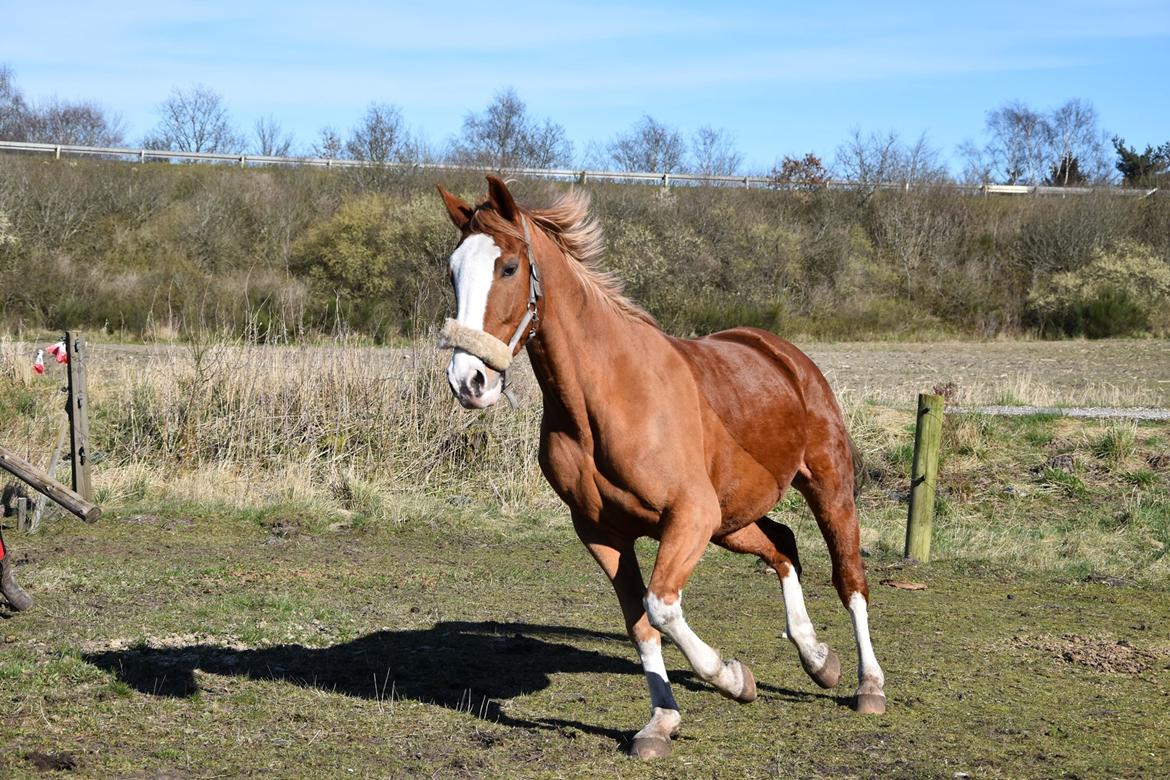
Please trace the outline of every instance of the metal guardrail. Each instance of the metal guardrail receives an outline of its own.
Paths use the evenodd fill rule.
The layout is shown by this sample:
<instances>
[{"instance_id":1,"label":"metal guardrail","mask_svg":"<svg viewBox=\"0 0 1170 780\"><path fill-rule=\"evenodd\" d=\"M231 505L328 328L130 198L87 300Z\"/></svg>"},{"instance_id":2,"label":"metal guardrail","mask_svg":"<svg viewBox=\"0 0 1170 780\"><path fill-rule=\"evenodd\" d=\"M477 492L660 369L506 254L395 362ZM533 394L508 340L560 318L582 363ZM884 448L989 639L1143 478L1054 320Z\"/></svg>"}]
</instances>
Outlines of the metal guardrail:
<instances>
[{"instance_id":1,"label":"metal guardrail","mask_svg":"<svg viewBox=\"0 0 1170 780\"><path fill-rule=\"evenodd\" d=\"M952 183L934 183L919 185L912 182L859 182L843 180L812 181L781 181L765 176L731 176L682 173L630 172L568 169L508 168L507 173L515 176L585 183L592 180L620 183L659 184L664 187L674 185L769 189L807 189L817 187L848 190L909 190L918 187L940 187L976 195L1021 195L1054 196L1085 195L1096 193L1144 198L1166 191L1156 188L1088 187L1060 187L1033 185L971 185ZM227 163L242 166L282 165L333 168L391 168L396 169L471 172L493 172L494 168L442 163L380 163L358 160L309 157L297 157L87 146L31 142L0 141L0 151L52 154L56 160L65 155L106 157L143 163L150 161L173 162L178 161Z\"/></svg>"}]
</instances>

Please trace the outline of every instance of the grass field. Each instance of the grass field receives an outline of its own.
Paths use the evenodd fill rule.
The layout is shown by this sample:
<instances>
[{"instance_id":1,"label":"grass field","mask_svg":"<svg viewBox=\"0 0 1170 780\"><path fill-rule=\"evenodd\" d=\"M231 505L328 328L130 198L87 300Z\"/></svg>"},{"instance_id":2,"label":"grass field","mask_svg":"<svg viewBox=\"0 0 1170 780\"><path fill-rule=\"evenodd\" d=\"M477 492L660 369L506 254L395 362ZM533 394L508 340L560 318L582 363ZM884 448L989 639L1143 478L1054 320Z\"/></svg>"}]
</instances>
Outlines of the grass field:
<instances>
[{"instance_id":1,"label":"grass field","mask_svg":"<svg viewBox=\"0 0 1170 780\"><path fill-rule=\"evenodd\" d=\"M1111 342L1098 351L1071 344L812 346L836 384L868 467L860 508L873 600L872 629L891 704L886 717L859 717L847 708L856 661L847 617L828 583L829 567L811 517L797 498L785 498L772 515L792 526L802 547L810 615L847 668L840 688L824 693L807 680L786 640L778 584L752 560L711 548L687 588L688 620L708 642L752 665L762 691L751 706L729 703L689 672L675 648L666 653L685 721L671 758L648 766L632 762L622 751L648 714L645 686L608 584L571 533L566 514L535 469L535 405L474 415L453 411L432 352L209 347L96 355L91 371L98 492L108 515L92 527L53 514L39 536L8 533L21 581L38 601L30 613L0 616L0 775L21 777L52 767L92 777L287 776L630 777L1162 777L1170 770L1170 424L949 416L932 564L911 566L900 560L912 418L905 408L925 382L955 381L972 403L993 403L1002 392L1104 404L1109 395L1158 403L1166 342ZM17 349L0 350L0 442L23 442L42 461L54 437L58 403L53 381L26 383ZM987 381L1013 359L1038 367L1013 389ZM927 365L910 385L891 369L910 352ZM887 587L882 579L924 583L921 592ZM644 567L653 560L653 543L640 546Z\"/></svg>"}]
</instances>

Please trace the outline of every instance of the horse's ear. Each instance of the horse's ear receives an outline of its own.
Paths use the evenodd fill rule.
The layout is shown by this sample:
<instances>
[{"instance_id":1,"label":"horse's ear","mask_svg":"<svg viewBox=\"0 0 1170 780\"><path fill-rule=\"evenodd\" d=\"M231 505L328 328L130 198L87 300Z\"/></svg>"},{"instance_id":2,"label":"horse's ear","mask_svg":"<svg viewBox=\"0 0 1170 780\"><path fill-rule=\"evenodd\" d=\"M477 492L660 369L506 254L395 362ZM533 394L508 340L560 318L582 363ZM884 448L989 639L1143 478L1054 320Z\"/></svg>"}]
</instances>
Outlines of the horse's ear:
<instances>
[{"instance_id":1,"label":"horse's ear","mask_svg":"<svg viewBox=\"0 0 1170 780\"><path fill-rule=\"evenodd\" d=\"M465 202L456 196L448 192L440 185L436 185L439 193L442 199L450 217L455 226L461 231L465 229L475 211Z\"/></svg>"},{"instance_id":2,"label":"horse's ear","mask_svg":"<svg viewBox=\"0 0 1170 780\"><path fill-rule=\"evenodd\" d=\"M489 202L501 216L510 222L515 222L519 212L514 200L506 184L496 176L487 175L487 179L489 190Z\"/></svg>"}]
</instances>

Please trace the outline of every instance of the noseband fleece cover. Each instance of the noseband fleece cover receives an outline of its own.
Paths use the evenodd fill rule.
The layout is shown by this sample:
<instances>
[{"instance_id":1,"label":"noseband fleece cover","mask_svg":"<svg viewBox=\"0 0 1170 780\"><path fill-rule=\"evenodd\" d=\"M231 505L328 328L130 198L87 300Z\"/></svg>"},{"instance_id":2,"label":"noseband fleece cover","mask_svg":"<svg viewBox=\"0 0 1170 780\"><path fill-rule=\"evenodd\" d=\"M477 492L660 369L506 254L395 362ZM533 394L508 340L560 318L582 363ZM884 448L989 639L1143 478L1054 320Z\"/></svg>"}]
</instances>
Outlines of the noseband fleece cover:
<instances>
[{"instance_id":1,"label":"noseband fleece cover","mask_svg":"<svg viewBox=\"0 0 1170 780\"><path fill-rule=\"evenodd\" d=\"M444 348L458 348L478 357L490 368L502 373L508 368L513 359L512 348L491 334L462 325L454 319L448 317L439 335L439 347Z\"/></svg>"}]
</instances>

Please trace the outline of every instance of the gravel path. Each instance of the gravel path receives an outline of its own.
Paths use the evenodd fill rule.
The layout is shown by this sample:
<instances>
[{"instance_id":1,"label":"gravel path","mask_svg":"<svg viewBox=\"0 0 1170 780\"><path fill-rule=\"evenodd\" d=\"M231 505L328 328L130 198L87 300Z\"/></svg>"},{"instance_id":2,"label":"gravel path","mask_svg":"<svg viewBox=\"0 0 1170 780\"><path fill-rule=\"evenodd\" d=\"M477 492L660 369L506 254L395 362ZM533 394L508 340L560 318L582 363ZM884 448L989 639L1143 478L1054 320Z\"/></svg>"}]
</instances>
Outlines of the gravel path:
<instances>
[{"instance_id":1,"label":"gravel path","mask_svg":"<svg viewBox=\"0 0 1170 780\"><path fill-rule=\"evenodd\" d=\"M1170 420L1170 409L1152 408L1083 407L1071 408L1049 407L1007 406L984 406L982 407L970 407L948 408L948 413L966 413L999 416L1017 416L1048 415L1081 418L1135 420L1140 421L1155 421Z\"/></svg>"}]
</instances>

